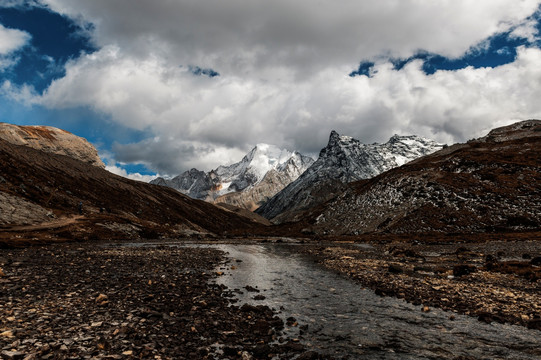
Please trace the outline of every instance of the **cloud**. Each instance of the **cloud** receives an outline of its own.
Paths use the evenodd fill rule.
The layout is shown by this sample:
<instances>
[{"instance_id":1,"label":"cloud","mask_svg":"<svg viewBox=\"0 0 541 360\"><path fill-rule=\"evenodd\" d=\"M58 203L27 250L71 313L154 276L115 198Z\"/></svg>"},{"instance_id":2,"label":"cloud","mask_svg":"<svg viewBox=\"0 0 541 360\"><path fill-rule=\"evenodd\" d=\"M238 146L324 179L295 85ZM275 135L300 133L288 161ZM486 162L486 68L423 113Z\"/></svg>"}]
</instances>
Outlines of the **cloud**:
<instances>
[{"instance_id":1,"label":"cloud","mask_svg":"<svg viewBox=\"0 0 541 360\"><path fill-rule=\"evenodd\" d=\"M219 72L243 76L256 73L261 77L274 77L282 71L299 77L331 67L345 67L351 72L362 59L370 59L386 54L395 57L407 58L420 49L450 57L458 57L472 46L493 34L516 26L539 7L538 0L488 0L472 2L468 0L422 1L412 0L390 1L371 1L343 0L338 7L335 1L325 0L315 4L309 0L251 0L248 4L243 0L213 1L163 1L151 2L144 0L44 0L52 9L75 19L83 19L96 25L93 38L98 47L121 45L123 51L131 57L146 58L150 53L169 62L174 61L213 69Z\"/></svg>"},{"instance_id":2,"label":"cloud","mask_svg":"<svg viewBox=\"0 0 541 360\"><path fill-rule=\"evenodd\" d=\"M19 30L6 28L0 23L0 72L4 71L9 68L13 66L18 62L18 58L12 55L13 53L22 48L28 44L31 38L30 34Z\"/></svg>"},{"instance_id":3,"label":"cloud","mask_svg":"<svg viewBox=\"0 0 541 360\"><path fill-rule=\"evenodd\" d=\"M134 180L145 182L149 182L157 177L156 175L143 175L139 173L128 173L125 169L121 168L121 167L108 165L105 169L110 172L117 175Z\"/></svg>"},{"instance_id":4,"label":"cloud","mask_svg":"<svg viewBox=\"0 0 541 360\"><path fill-rule=\"evenodd\" d=\"M33 87L25 84L21 85L17 85L6 79L0 86L0 96L4 97L7 99L12 100L27 106L40 102L39 95L35 91Z\"/></svg>"},{"instance_id":5,"label":"cloud","mask_svg":"<svg viewBox=\"0 0 541 360\"><path fill-rule=\"evenodd\" d=\"M237 161L256 143L266 142L308 153L316 153L326 144L330 130L334 129L367 142L385 141L394 133L424 135L443 142L463 141L482 134L492 127L523 118L540 117L541 49L520 47L515 62L495 68L469 68L453 71L439 71L429 76L422 70L420 61L412 61L399 70L395 70L388 57L408 58L421 50L449 57L458 57L468 52L479 51L485 40L497 33L514 29L516 35L527 34L528 18L538 7L540 2L531 0L451 1L366 1L346 0L336 7L336 2L289 1L163 1L157 2L126 0L44 0L52 9L81 22L94 24L92 40L100 50L69 61L65 68L65 76L52 82L43 95L33 95L32 102L55 109L85 107L106 115L123 126L148 133L147 139L137 143L115 145L113 149L117 161L142 163L162 174L174 175L193 167L207 171L221 164ZM371 76L347 76L362 61L372 61ZM216 71L220 76L198 76L192 71L195 67ZM16 89L7 87L4 91L17 93Z\"/></svg>"},{"instance_id":6,"label":"cloud","mask_svg":"<svg viewBox=\"0 0 541 360\"><path fill-rule=\"evenodd\" d=\"M538 39L539 35L539 30L537 26L539 25L538 20L530 19L521 24L512 30L511 37L518 38L523 38L533 43Z\"/></svg>"},{"instance_id":7,"label":"cloud","mask_svg":"<svg viewBox=\"0 0 541 360\"><path fill-rule=\"evenodd\" d=\"M371 77L362 76L350 77L336 70L324 71L303 82L292 79L271 83L261 80L222 76L212 78L197 76L183 69L169 67L155 59L138 62L121 56L116 50L103 50L68 65L65 77L54 82L40 99L41 103L57 108L83 105L111 114L112 118L126 126L149 131L149 139L136 144L116 145L114 149L119 160L127 162L146 162L153 170L170 174L194 167L209 169L225 162L238 161L254 143L267 142L306 152L316 152L325 145L330 130L334 129L367 142L387 140L393 133L409 134L414 133L450 143L481 135L493 126L515 120L541 116L541 88L540 49L521 47L514 63L494 68L469 68L453 71L440 71L428 76L422 69L422 61L414 61L397 71L389 61L376 64Z\"/></svg>"}]
</instances>

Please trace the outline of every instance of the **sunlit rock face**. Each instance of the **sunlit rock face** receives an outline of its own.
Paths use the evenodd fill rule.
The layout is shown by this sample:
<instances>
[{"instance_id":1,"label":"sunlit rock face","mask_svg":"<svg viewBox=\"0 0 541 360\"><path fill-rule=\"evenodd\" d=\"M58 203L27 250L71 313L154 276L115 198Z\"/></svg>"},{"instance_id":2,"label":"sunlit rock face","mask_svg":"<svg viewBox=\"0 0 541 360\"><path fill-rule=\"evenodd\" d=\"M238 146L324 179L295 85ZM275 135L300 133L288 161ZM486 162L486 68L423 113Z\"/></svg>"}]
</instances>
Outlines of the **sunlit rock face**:
<instances>
[{"instance_id":1,"label":"sunlit rock face","mask_svg":"<svg viewBox=\"0 0 541 360\"><path fill-rule=\"evenodd\" d=\"M105 165L99 157L96 148L83 138L61 129L47 126L19 126L6 123L0 123L0 138L12 144L28 146L41 151L68 156L75 159L85 162L105 169Z\"/></svg>"}]
</instances>

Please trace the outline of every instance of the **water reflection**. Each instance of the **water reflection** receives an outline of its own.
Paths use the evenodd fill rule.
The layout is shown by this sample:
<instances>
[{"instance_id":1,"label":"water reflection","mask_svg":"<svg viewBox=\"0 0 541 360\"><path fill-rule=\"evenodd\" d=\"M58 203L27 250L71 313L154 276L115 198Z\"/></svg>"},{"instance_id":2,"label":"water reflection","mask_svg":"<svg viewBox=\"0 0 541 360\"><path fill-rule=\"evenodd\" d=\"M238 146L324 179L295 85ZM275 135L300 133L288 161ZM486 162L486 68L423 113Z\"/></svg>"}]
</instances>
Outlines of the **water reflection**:
<instances>
[{"instance_id":1,"label":"water reflection","mask_svg":"<svg viewBox=\"0 0 541 360\"><path fill-rule=\"evenodd\" d=\"M376 296L372 291L362 289L353 282L323 269L295 251L295 245L222 245L213 245L228 253L234 270L229 269L217 280L231 289L237 289L243 293L237 297L242 302L267 305L281 311L284 318L294 316L300 325L309 325L303 330L298 327L289 327L288 331L291 336L300 336L308 347L340 358L399 359L454 359L461 356L479 359L530 359L541 358L540 342L540 332L516 326L497 324L484 324L471 317L455 316L455 320L449 320L451 313L434 309L424 314L420 309L401 300ZM259 293L246 291L246 286L257 288ZM263 295L265 300L254 300L254 295Z\"/></svg>"}]
</instances>

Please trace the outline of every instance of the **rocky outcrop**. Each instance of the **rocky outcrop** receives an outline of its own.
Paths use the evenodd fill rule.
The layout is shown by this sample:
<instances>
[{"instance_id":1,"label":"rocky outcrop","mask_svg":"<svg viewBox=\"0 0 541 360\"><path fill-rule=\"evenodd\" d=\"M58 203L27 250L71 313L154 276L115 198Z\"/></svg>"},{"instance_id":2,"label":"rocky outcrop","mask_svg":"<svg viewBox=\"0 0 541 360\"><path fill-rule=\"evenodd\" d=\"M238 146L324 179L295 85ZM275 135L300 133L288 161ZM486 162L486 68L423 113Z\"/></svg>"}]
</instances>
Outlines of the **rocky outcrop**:
<instances>
[{"instance_id":1,"label":"rocky outcrop","mask_svg":"<svg viewBox=\"0 0 541 360\"><path fill-rule=\"evenodd\" d=\"M96 148L85 139L64 130L47 126L19 126L6 123L0 123L0 138L12 144L28 146L41 151L67 156L91 164L105 169L105 165L99 157Z\"/></svg>"},{"instance_id":2,"label":"rocky outcrop","mask_svg":"<svg viewBox=\"0 0 541 360\"><path fill-rule=\"evenodd\" d=\"M298 220L303 211L325 202L340 194L345 188L345 184L357 180L370 178L395 167L400 166L412 160L441 149L444 146L431 140L415 136L394 136L385 144L364 144L350 136L341 136L336 132L332 130L327 146L321 150L319 157L299 178L290 184L258 209L257 213L276 223Z\"/></svg>"},{"instance_id":3,"label":"rocky outcrop","mask_svg":"<svg viewBox=\"0 0 541 360\"><path fill-rule=\"evenodd\" d=\"M311 216L314 231L324 234L357 234L375 232L408 233L425 232L468 233L514 231L532 231L541 229L541 120L528 120L491 131L487 136L461 144L457 144L382 174L366 182L352 183L348 190L326 205L323 210L314 212Z\"/></svg>"},{"instance_id":4,"label":"rocky outcrop","mask_svg":"<svg viewBox=\"0 0 541 360\"><path fill-rule=\"evenodd\" d=\"M194 198L216 203L225 203L250 210L254 210L297 178L312 164L314 160L297 152L292 152L267 144L257 144L240 162L227 166L221 166L207 173L194 169L185 172L171 179L158 178L151 181L152 184L171 187L182 193Z\"/></svg>"},{"instance_id":5,"label":"rocky outcrop","mask_svg":"<svg viewBox=\"0 0 541 360\"><path fill-rule=\"evenodd\" d=\"M47 216L53 214L40 206L24 199L20 197L10 195L0 191L0 226L15 224L18 225L25 225L43 222L51 219Z\"/></svg>"}]
</instances>

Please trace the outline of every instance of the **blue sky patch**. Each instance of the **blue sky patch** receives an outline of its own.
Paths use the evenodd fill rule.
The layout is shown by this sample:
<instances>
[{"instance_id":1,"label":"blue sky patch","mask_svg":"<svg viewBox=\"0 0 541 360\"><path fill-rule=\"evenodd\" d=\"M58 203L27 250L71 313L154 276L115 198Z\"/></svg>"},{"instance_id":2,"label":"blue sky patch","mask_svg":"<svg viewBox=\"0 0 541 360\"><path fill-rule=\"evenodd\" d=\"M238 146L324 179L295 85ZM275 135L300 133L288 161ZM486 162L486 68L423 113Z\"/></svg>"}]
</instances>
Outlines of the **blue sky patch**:
<instances>
[{"instance_id":1,"label":"blue sky patch","mask_svg":"<svg viewBox=\"0 0 541 360\"><path fill-rule=\"evenodd\" d=\"M422 70L428 75L434 74L437 70L458 70L471 66L475 68L490 67L492 68L514 62L517 55L517 48L520 46L530 46L541 47L541 39L538 37L536 41L532 43L523 38L511 37L511 32L506 32L495 35L489 38L482 43L468 51L464 56L455 59L447 58L438 54L421 51L411 57L405 59L397 58L389 59L393 65L395 70L400 70L409 63L415 60L423 60ZM357 70L353 71L348 75L352 77L362 75L370 77L374 62L368 61L362 61ZM541 10L530 18L537 21L536 27L541 34Z\"/></svg>"},{"instance_id":2,"label":"blue sky patch","mask_svg":"<svg viewBox=\"0 0 541 360\"><path fill-rule=\"evenodd\" d=\"M191 73L198 76L207 76L211 78L214 77L219 76L220 74L214 70L209 68L201 68L198 66L193 66L191 65L187 67Z\"/></svg>"},{"instance_id":3,"label":"blue sky patch","mask_svg":"<svg viewBox=\"0 0 541 360\"><path fill-rule=\"evenodd\" d=\"M32 36L30 44L17 54L20 59L16 65L2 74L3 80L9 80L17 85L25 83L33 86L40 93L49 86L52 81L65 75L64 65L68 60L79 57L82 52L90 53L97 50L92 44L87 34L89 29L82 29L68 18L40 7L0 8L0 22L4 27L25 31Z\"/></svg>"},{"instance_id":4,"label":"blue sky patch","mask_svg":"<svg viewBox=\"0 0 541 360\"><path fill-rule=\"evenodd\" d=\"M367 62L361 62L357 70L351 72L349 75L351 77L362 75L369 77L371 77L371 73L370 75L371 70L375 64L376 63L369 61L365 61Z\"/></svg>"}]
</instances>

